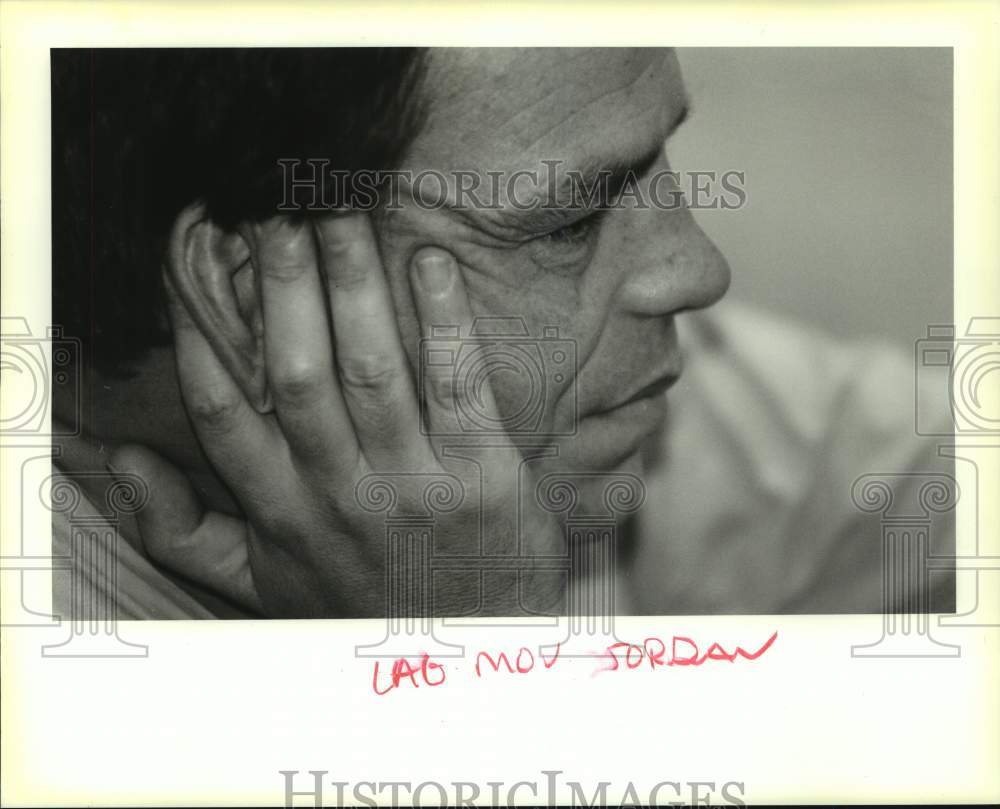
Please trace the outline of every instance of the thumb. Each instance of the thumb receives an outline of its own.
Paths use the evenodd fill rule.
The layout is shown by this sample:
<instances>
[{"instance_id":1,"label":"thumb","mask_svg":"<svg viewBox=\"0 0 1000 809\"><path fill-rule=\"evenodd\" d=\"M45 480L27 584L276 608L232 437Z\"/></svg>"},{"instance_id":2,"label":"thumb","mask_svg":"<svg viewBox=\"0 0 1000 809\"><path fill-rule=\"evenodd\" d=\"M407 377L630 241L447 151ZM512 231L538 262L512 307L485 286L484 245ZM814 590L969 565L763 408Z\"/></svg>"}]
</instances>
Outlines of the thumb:
<instances>
[{"instance_id":1,"label":"thumb","mask_svg":"<svg viewBox=\"0 0 1000 809\"><path fill-rule=\"evenodd\" d=\"M145 550L155 562L251 610L261 612L261 604L254 585L249 561L246 523L236 518L205 510L189 480L182 471L150 449L136 445L124 445L111 454L107 465L113 475L133 474L141 478L148 488L148 501L135 515Z\"/></svg>"}]
</instances>

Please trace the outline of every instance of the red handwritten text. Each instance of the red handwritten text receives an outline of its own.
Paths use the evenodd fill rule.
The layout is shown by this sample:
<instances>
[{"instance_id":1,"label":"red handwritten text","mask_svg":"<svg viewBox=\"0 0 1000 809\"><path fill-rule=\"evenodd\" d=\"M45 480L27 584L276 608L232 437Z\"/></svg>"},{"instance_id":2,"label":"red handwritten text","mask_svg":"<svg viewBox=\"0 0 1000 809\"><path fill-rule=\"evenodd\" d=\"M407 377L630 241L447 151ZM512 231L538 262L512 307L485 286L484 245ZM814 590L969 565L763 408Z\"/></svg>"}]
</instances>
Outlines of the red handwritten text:
<instances>
[{"instance_id":1,"label":"red handwritten text","mask_svg":"<svg viewBox=\"0 0 1000 809\"><path fill-rule=\"evenodd\" d=\"M732 652L728 651L720 644L716 642L711 644L704 653L700 653L699 647L692 639L682 636L673 636L669 652L664 641L656 637L646 638L642 645L623 642L619 642L607 647L606 657L609 662L608 666L597 671L615 671L620 669L622 659L626 669L635 669L640 667L645 659L652 670L659 666L700 666L709 661L725 661L731 663L737 659L756 660L768 650L777 638L777 630L755 651L750 652L737 645Z\"/></svg>"},{"instance_id":2,"label":"red handwritten text","mask_svg":"<svg viewBox=\"0 0 1000 809\"><path fill-rule=\"evenodd\" d=\"M379 688L379 662L375 660L372 685L374 692L381 696L399 687L408 679L413 688L420 688L417 679L418 674L425 685L431 687L442 685L446 679L445 669L439 664L431 661L429 655L425 653L421 658L419 664L415 667L405 658L399 658L393 664L387 687Z\"/></svg>"}]
</instances>

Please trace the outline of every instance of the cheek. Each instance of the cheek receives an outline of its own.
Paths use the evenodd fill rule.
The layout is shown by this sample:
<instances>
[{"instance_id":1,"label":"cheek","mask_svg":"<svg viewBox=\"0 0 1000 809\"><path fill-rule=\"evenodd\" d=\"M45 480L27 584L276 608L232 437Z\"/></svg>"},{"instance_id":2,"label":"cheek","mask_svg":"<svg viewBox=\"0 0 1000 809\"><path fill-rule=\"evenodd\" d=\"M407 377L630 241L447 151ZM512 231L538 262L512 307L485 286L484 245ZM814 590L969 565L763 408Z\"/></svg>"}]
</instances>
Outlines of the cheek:
<instances>
[{"instance_id":1,"label":"cheek","mask_svg":"<svg viewBox=\"0 0 1000 809\"><path fill-rule=\"evenodd\" d=\"M471 303L475 316L491 318L490 325L503 330L505 334L519 334L531 353L532 361L512 362L504 369L497 371L490 380L499 411L504 418L516 420L529 413L540 412L543 422L536 427L543 433L554 431L561 435L575 417L574 396L578 374L599 341L601 329L606 320L606 306L599 301L588 299L580 278L559 277L553 274L536 274L531 281L520 286L497 282L492 276L469 267L466 274Z\"/></svg>"},{"instance_id":2,"label":"cheek","mask_svg":"<svg viewBox=\"0 0 1000 809\"><path fill-rule=\"evenodd\" d=\"M408 271L410 257L421 245L434 244L453 253L458 261L473 317L495 319L489 325L507 334L526 333L528 339L542 341L554 329L558 339L572 342L576 355L576 367L580 366L596 345L607 318L613 290L607 274L599 271L599 254L593 265L578 275L566 275L539 269L519 249L497 249L471 244L445 223L430 220L429 215L417 216L405 211L380 222L380 244L403 343L413 369L417 368L421 329L412 297ZM506 393L507 387L498 377L500 407L504 407L503 399L519 397L518 392ZM570 368L567 379L575 377L576 368Z\"/></svg>"}]
</instances>

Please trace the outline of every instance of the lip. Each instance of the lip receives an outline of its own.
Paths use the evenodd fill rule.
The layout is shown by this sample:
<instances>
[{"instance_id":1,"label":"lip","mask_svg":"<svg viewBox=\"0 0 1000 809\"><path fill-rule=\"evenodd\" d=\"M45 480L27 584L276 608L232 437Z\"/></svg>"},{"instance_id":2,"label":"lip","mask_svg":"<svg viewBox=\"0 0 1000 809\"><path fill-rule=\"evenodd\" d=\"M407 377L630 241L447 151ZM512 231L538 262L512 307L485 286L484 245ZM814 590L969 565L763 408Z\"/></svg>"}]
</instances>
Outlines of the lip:
<instances>
[{"instance_id":1,"label":"lip","mask_svg":"<svg viewBox=\"0 0 1000 809\"><path fill-rule=\"evenodd\" d=\"M562 456L568 461L571 457L585 468L602 471L616 468L639 450L663 424L668 412L668 403L665 393L680 377L679 364L672 364L635 389L628 395L617 399L609 405L583 412L578 431Z\"/></svg>"},{"instance_id":2,"label":"lip","mask_svg":"<svg viewBox=\"0 0 1000 809\"><path fill-rule=\"evenodd\" d=\"M611 405L594 410L591 414L596 416L608 414L636 403L655 399L659 397L669 389L678 380L681 370L672 368L663 370L650 381L625 398L618 400Z\"/></svg>"}]
</instances>

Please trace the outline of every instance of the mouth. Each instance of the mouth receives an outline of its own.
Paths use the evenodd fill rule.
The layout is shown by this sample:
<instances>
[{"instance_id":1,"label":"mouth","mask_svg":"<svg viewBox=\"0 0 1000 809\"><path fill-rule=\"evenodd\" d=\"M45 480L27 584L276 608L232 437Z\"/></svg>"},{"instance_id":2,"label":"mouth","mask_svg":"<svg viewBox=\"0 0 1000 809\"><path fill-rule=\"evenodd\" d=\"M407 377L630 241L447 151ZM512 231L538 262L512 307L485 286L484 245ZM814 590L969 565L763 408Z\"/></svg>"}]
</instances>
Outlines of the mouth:
<instances>
[{"instance_id":1,"label":"mouth","mask_svg":"<svg viewBox=\"0 0 1000 809\"><path fill-rule=\"evenodd\" d=\"M592 415L598 416L610 414L636 404L651 402L659 398L676 382L680 375L680 369L671 368L662 371L650 381L626 397L618 400L610 405L594 410Z\"/></svg>"},{"instance_id":2,"label":"mouth","mask_svg":"<svg viewBox=\"0 0 1000 809\"><path fill-rule=\"evenodd\" d=\"M678 380L679 373L673 373L659 378L646 385L631 396L622 402L616 407L623 407L632 403L647 399L653 399L657 398L666 392Z\"/></svg>"},{"instance_id":3,"label":"mouth","mask_svg":"<svg viewBox=\"0 0 1000 809\"><path fill-rule=\"evenodd\" d=\"M680 360L666 366L624 395L596 403L594 407L581 411L582 417L578 431L562 456L564 461L574 458L583 466L591 470L606 471L616 468L641 449L663 425L668 413L667 391L679 378L681 371Z\"/></svg>"}]
</instances>

